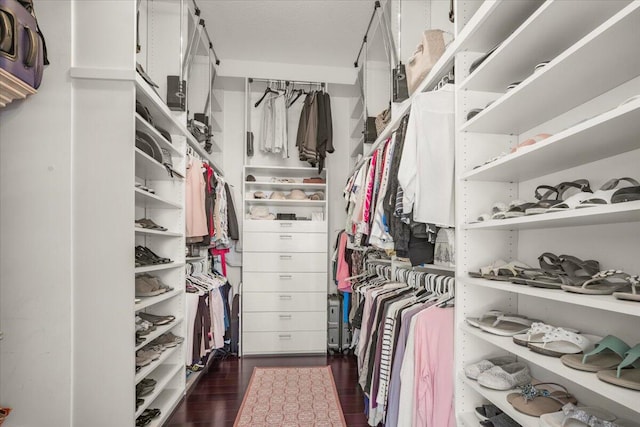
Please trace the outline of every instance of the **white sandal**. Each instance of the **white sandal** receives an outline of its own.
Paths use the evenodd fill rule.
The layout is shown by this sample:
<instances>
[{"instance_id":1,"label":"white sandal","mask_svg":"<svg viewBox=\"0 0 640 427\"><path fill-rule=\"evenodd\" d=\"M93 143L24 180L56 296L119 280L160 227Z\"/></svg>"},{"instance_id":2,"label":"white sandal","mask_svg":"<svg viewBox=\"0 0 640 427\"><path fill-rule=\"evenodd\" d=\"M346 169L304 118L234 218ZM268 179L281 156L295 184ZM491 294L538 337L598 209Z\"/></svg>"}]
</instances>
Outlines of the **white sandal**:
<instances>
[{"instance_id":1,"label":"white sandal","mask_svg":"<svg viewBox=\"0 0 640 427\"><path fill-rule=\"evenodd\" d=\"M592 350L597 342L601 341L602 337L591 335L581 334L577 334L561 328L556 329L544 335L540 343L531 343L527 346L533 351L542 354L555 357L560 357L566 354L570 354L585 353Z\"/></svg>"}]
</instances>

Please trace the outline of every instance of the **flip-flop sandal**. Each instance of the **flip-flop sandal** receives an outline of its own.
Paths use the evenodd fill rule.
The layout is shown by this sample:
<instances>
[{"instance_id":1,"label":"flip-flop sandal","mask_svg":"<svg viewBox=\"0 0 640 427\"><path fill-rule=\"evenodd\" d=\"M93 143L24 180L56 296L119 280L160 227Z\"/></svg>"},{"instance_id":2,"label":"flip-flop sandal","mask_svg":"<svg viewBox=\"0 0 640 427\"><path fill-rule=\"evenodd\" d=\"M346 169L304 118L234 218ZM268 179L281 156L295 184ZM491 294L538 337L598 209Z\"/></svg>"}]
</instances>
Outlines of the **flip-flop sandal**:
<instances>
[{"instance_id":1,"label":"flip-flop sandal","mask_svg":"<svg viewBox=\"0 0 640 427\"><path fill-rule=\"evenodd\" d=\"M608 424L604 422L613 422L617 417L613 413L597 407L578 407L570 403L568 403L562 407L562 412L545 414L540 417L540 425L552 427L584 427L588 425L606 427L604 426L620 427L617 422L614 424Z\"/></svg>"},{"instance_id":2,"label":"flip-flop sandal","mask_svg":"<svg viewBox=\"0 0 640 427\"><path fill-rule=\"evenodd\" d=\"M524 202L524 203L517 205L512 206L509 210L504 213L505 219L514 218L525 216L526 210L534 206L537 203L531 202Z\"/></svg>"},{"instance_id":3,"label":"flip-flop sandal","mask_svg":"<svg viewBox=\"0 0 640 427\"><path fill-rule=\"evenodd\" d=\"M592 278L586 281L580 286L562 285L561 288L566 291L576 293L591 295L610 295L628 286L629 283L627 279L632 276L619 270L606 270L595 274ZM619 282L613 282L606 279L617 279Z\"/></svg>"},{"instance_id":4,"label":"flip-flop sandal","mask_svg":"<svg viewBox=\"0 0 640 427\"><path fill-rule=\"evenodd\" d=\"M638 293L638 288L640 288L640 275L627 276L626 279L629 283L631 287L631 292L614 292L613 296L621 300L635 301L640 302L640 293Z\"/></svg>"},{"instance_id":5,"label":"flip-flop sandal","mask_svg":"<svg viewBox=\"0 0 640 427\"><path fill-rule=\"evenodd\" d=\"M486 322L492 322L496 320L501 316L505 314L505 313L499 310L490 310L485 313L479 317L467 317L466 322L471 326L479 328L481 323ZM517 316L517 314L506 314L509 316Z\"/></svg>"},{"instance_id":6,"label":"flip-flop sandal","mask_svg":"<svg viewBox=\"0 0 640 427\"><path fill-rule=\"evenodd\" d=\"M542 322L534 322L526 333L522 334L514 335L512 338L515 344L526 347L531 343L542 343L545 335L559 328ZM561 327L560 329L566 330L575 333L580 332L571 328Z\"/></svg>"},{"instance_id":7,"label":"flip-flop sandal","mask_svg":"<svg viewBox=\"0 0 640 427\"><path fill-rule=\"evenodd\" d=\"M503 314L497 318L494 322L491 323L484 321L479 322L479 326L483 331L500 336L512 336L526 332L530 327L534 320L516 316Z\"/></svg>"},{"instance_id":8,"label":"flip-flop sandal","mask_svg":"<svg viewBox=\"0 0 640 427\"><path fill-rule=\"evenodd\" d=\"M613 203L612 202L612 196L620 189L616 188L621 181L626 181L633 186L640 186L639 182L632 178L626 177L621 178L616 178L608 181L597 191L592 196L592 197L582 202L577 208L578 209L589 207L595 207Z\"/></svg>"},{"instance_id":9,"label":"flip-flop sandal","mask_svg":"<svg viewBox=\"0 0 640 427\"><path fill-rule=\"evenodd\" d=\"M492 269L486 274L482 275L482 277L490 280L503 281L511 281L514 277L518 277L520 271L530 268L527 264L519 261L513 261L506 264L497 267Z\"/></svg>"},{"instance_id":10,"label":"flip-flop sandal","mask_svg":"<svg viewBox=\"0 0 640 427\"><path fill-rule=\"evenodd\" d=\"M468 276L475 278L483 278L483 276L487 274L496 268L500 267L507 264L507 262L501 259L497 259L499 260L494 261L491 265L483 267L480 268L478 272L468 272Z\"/></svg>"},{"instance_id":11,"label":"flip-flop sandal","mask_svg":"<svg viewBox=\"0 0 640 427\"><path fill-rule=\"evenodd\" d=\"M605 370L597 372L597 376L600 380L619 386L640 391L640 344L638 344L627 351L624 359L615 370Z\"/></svg>"},{"instance_id":12,"label":"flip-flop sandal","mask_svg":"<svg viewBox=\"0 0 640 427\"><path fill-rule=\"evenodd\" d=\"M522 388L521 393L512 393L507 396L507 401L518 411L527 415L538 417L544 414L558 412L565 404L570 403L577 404L577 400L568 391L564 386L556 383L539 383L534 385L530 384ZM553 385L561 388L563 390L550 390L540 387L544 385Z\"/></svg>"},{"instance_id":13,"label":"flip-flop sandal","mask_svg":"<svg viewBox=\"0 0 640 427\"><path fill-rule=\"evenodd\" d=\"M631 186L633 187L628 187L617 190L611 197L611 204L628 202L640 200L640 186Z\"/></svg>"},{"instance_id":14,"label":"flip-flop sandal","mask_svg":"<svg viewBox=\"0 0 640 427\"><path fill-rule=\"evenodd\" d=\"M625 342L614 336L608 335L595 344L595 348L583 355L568 354L561 357L562 364L574 369L590 372L596 372L615 368L621 363L625 356L625 353L631 348Z\"/></svg>"},{"instance_id":15,"label":"flip-flop sandal","mask_svg":"<svg viewBox=\"0 0 640 427\"><path fill-rule=\"evenodd\" d=\"M505 413L501 413L484 421L481 421L480 424L484 427L520 427L520 425L511 418Z\"/></svg>"},{"instance_id":16,"label":"flip-flop sandal","mask_svg":"<svg viewBox=\"0 0 640 427\"><path fill-rule=\"evenodd\" d=\"M540 343L531 343L528 345L529 349L535 352L549 356L556 357L560 357L566 354L576 354L592 350L595 344L600 341L602 337L584 334L577 334L560 328L554 330L545 334Z\"/></svg>"},{"instance_id":17,"label":"flip-flop sandal","mask_svg":"<svg viewBox=\"0 0 640 427\"><path fill-rule=\"evenodd\" d=\"M485 421L504 412L492 404L485 404L475 408L475 413L477 418L481 421Z\"/></svg>"}]
</instances>

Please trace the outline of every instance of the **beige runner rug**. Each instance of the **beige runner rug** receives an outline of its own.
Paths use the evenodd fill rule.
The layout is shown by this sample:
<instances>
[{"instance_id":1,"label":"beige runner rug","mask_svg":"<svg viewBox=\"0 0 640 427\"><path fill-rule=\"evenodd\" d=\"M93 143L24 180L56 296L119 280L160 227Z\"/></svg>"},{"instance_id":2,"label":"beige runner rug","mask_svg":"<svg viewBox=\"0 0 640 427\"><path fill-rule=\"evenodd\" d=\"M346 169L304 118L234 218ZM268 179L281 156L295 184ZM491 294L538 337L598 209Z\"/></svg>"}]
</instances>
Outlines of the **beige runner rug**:
<instances>
[{"instance_id":1,"label":"beige runner rug","mask_svg":"<svg viewBox=\"0 0 640 427\"><path fill-rule=\"evenodd\" d=\"M338 396L330 365L325 367L293 367L277 368L255 367L238 414L233 427L347 427Z\"/></svg>"}]
</instances>

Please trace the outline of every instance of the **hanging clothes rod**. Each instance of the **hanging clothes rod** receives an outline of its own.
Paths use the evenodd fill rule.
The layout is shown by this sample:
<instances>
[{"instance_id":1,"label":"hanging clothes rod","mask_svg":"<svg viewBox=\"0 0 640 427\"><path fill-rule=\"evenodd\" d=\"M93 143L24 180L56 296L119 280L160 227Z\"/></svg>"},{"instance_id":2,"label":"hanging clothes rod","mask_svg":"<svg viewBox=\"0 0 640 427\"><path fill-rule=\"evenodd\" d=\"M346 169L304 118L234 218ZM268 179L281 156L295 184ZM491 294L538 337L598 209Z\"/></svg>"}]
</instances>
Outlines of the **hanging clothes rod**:
<instances>
[{"instance_id":1,"label":"hanging clothes rod","mask_svg":"<svg viewBox=\"0 0 640 427\"><path fill-rule=\"evenodd\" d=\"M357 68L362 52L367 42L368 36L368 34L370 30L377 11L377 9L381 7L380 1L376 0L374 4L374 9L370 18L365 34L355 61L354 63L354 67Z\"/></svg>"},{"instance_id":2,"label":"hanging clothes rod","mask_svg":"<svg viewBox=\"0 0 640 427\"><path fill-rule=\"evenodd\" d=\"M199 19L199 23L202 27L208 42L208 47L213 54L215 61L215 65L220 65L220 60L214 48L212 43L211 38L207 30L204 19ZM195 0L191 0L193 4L194 8L194 14L199 18L201 14L201 10L198 6Z\"/></svg>"},{"instance_id":3,"label":"hanging clothes rod","mask_svg":"<svg viewBox=\"0 0 640 427\"><path fill-rule=\"evenodd\" d=\"M263 82L267 83L276 82L289 83L287 84L310 85L308 84L315 85L319 85L324 88L325 86L325 82L300 81L287 80L279 79L272 79L254 78L250 78L248 79L249 83L258 82Z\"/></svg>"}]
</instances>

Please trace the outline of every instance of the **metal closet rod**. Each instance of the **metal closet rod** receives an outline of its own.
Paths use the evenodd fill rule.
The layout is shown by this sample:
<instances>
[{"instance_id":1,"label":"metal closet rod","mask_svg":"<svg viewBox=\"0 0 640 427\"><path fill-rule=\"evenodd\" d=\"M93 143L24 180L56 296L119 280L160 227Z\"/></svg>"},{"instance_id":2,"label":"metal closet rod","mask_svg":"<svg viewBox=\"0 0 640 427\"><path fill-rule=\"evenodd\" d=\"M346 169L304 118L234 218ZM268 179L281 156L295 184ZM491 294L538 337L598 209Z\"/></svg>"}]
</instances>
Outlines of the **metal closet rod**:
<instances>
[{"instance_id":1,"label":"metal closet rod","mask_svg":"<svg viewBox=\"0 0 640 427\"><path fill-rule=\"evenodd\" d=\"M249 83L258 82L264 82L268 83L273 82L282 82L292 84L306 85L310 84L315 85L319 85L324 88L325 87L325 83L324 82L302 81L298 81L279 79L272 79L252 78L248 78Z\"/></svg>"},{"instance_id":2,"label":"metal closet rod","mask_svg":"<svg viewBox=\"0 0 640 427\"><path fill-rule=\"evenodd\" d=\"M367 42L368 34L370 30L377 10L381 5L379 0L376 0L374 4L374 9L371 16L362 42L356 59L354 63L354 67L356 68L358 67L358 63L364 47Z\"/></svg>"},{"instance_id":3,"label":"metal closet rod","mask_svg":"<svg viewBox=\"0 0 640 427\"><path fill-rule=\"evenodd\" d=\"M207 38L208 44L209 49L211 50L214 56L216 65L220 65L220 61L211 41L211 37L209 36L208 31L206 27L204 19L200 19L199 21L199 25L202 25L205 34ZM191 0L194 6L195 14L198 17L200 17L201 11L196 2L196 0Z\"/></svg>"}]
</instances>

